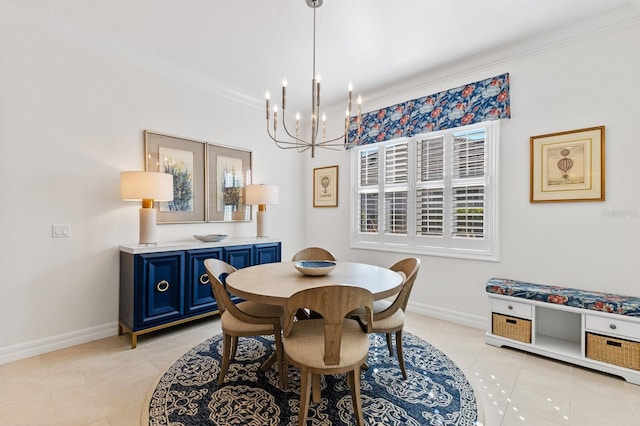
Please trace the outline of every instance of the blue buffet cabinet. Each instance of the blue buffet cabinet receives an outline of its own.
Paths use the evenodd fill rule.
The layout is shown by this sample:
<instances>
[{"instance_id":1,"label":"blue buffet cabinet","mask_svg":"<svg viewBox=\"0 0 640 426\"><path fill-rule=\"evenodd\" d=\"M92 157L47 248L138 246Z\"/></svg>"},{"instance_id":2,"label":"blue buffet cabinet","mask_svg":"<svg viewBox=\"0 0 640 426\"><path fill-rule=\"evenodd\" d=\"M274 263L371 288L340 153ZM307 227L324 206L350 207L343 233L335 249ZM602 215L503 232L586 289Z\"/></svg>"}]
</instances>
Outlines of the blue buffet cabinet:
<instances>
[{"instance_id":1,"label":"blue buffet cabinet","mask_svg":"<svg viewBox=\"0 0 640 426\"><path fill-rule=\"evenodd\" d=\"M214 258L223 260L238 269L254 265L281 261L281 242L261 239L254 241L243 240L217 243L204 243L162 244L153 247L121 246L120 253L119 334L128 333L132 335L132 349L137 346L137 336L182 323L218 313L218 308L210 287L204 264L205 259Z\"/></svg>"}]
</instances>

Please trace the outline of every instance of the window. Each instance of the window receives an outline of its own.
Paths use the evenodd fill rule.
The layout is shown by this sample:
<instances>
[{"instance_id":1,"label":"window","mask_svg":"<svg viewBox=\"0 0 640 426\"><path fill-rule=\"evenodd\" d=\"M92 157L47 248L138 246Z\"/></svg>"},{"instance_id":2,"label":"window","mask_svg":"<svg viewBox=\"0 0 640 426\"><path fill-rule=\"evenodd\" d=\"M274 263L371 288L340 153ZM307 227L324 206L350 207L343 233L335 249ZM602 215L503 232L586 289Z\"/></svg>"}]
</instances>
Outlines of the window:
<instances>
[{"instance_id":1,"label":"window","mask_svg":"<svg viewBox=\"0 0 640 426\"><path fill-rule=\"evenodd\" d=\"M499 121L491 121L444 131L428 133L356 148L352 150L353 192L351 242L352 247L489 260L498 260L497 208L497 163L499 143Z\"/></svg>"}]
</instances>

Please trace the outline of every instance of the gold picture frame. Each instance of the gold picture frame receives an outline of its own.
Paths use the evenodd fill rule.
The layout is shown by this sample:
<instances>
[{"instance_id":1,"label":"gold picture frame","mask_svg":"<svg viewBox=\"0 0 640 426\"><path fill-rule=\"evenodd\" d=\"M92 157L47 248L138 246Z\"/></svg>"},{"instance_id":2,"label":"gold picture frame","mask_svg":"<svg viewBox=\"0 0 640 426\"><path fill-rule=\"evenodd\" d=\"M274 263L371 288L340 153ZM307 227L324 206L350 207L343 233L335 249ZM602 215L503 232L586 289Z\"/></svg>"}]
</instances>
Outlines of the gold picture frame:
<instances>
[{"instance_id":1,"label":"gold picture frame","mask_svg":"<svg viewBox=\"0 0 640 426\"><path fill-rule=\"evenodd\" d=\"M207 145L208 201L208 222L248 221L252 220L251 207L245 203L245 186L251 183L252 151L213 144Z\"/></svg>"},{"instance_id":2,"label":"gold picture frame","mask_svg":"<svg viewBox=\"0 0 640 426\"><path fill-rule=\"evenodd\" d=\"M338 165L324 167L314 168L313 181L313 207L338 207Z\"/></svg>"},{"instance_id":3,"label":"gold picture frame","mask_svg":"<svg viewBox=\"0 0 640 426\"><path fill-rule=\"evenodd\" d=\"M578 201L605 201L605 126L593 127L530 137L530 203L547 202Z\"/></svg>"},{"instance_id":4,"label":"gold picture frame","mask_svg":"<svg viewBox=\"0 0 640 426\"><path fill-rule=\"evenodd\" d=\"M179 181L178 185L174 184L174 200L170 202L160 202L156 205L158 223L194 223L206 221L207 201L205 184L206 168L206 142L193 140L145 130L144 134L145 150L145 171L171 173L174 177L174 182Z\"/></svg>"}]
</instances>

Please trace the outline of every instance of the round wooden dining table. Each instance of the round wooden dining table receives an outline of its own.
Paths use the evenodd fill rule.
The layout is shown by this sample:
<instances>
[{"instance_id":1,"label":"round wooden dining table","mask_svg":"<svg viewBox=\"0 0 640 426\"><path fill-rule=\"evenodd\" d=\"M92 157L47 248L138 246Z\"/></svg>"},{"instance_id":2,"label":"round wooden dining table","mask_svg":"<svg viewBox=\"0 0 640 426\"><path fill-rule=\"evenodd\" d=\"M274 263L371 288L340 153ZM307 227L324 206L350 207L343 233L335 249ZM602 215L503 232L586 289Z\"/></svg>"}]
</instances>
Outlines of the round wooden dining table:
<instances>
[{"instance_id":1,"label":"round wooden dining table","mask_svg":"<svg viewBox=\"0 0 640 426\"><path fill-rule=\"evenodd\" d=\"M330 285L344 285L355 286L367 289L373 294L375 300L386 298L399 292L403 283L403 277L398 273L387 268L363 263L345 262L338 261L334 270L323 276L305 276L294 267L294 262L283 262L263 264L240 269L227 276L226 283L228 291L234 295L250 301L285 306L290 296L299 291L311 288Z\"/></svg>"}]
</instances>

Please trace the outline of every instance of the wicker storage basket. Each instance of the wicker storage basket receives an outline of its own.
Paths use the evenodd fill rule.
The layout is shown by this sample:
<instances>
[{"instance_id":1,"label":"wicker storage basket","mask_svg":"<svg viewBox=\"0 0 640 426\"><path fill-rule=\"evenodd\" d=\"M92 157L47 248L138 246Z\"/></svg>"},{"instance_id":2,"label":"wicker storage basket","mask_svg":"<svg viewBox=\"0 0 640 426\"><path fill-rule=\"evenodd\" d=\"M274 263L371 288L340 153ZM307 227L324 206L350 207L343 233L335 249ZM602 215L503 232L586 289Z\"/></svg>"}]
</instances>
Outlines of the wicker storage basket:
<instances>
[{"instance_id":1,"label":"wicker storage basket","mask_svg":"<svg viewBox=\"0 0 640 426\"><path fill-rule=\"evenodd\" d=\"M640 343L630 341L616 338L589 333L587 333L586 352L586 357L592 359L636 370L640 370Z\"/></svg>"},{"instance_id":2,"label":"wicker storage basket","mask_svg":"<svg viewBox=\"0 0 640 426\"><path fill-rule=\"evenodd\" d=\"M531 343L531 321L524 319L493 313L492 316L492 334L527 343Z\"/></svg>"}]
</instances>

